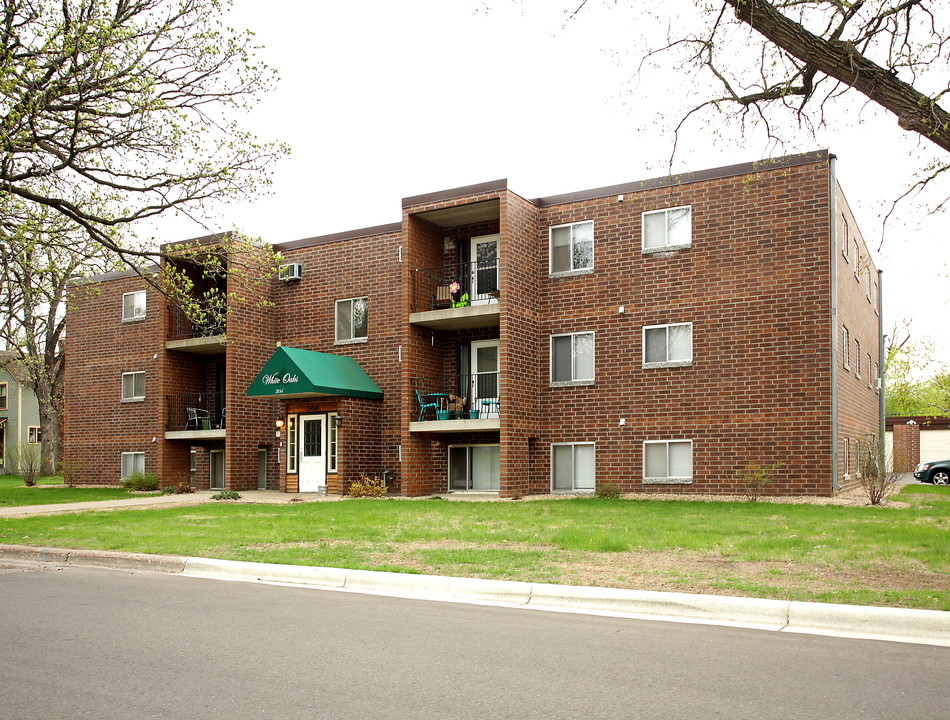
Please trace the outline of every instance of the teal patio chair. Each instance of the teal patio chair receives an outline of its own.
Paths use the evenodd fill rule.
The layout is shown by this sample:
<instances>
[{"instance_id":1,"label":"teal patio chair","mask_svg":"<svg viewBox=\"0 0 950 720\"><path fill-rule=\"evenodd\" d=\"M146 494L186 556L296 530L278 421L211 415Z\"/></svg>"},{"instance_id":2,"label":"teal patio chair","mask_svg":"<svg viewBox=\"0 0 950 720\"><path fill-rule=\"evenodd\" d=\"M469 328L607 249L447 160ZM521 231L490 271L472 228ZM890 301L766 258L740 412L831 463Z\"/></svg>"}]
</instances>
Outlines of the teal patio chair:
<instances>
[{"instance_id":1,"label":"teal patio chair","mask_svg":"<svg viewBox=\"0 0 950 720\"><path fill-rule=\"evenodd\" d=\"M432 408L434 412L438 410L438 402L425 403L420 392L416 390L417 399L420 407L420 412L418 420L420 422L424 420L425 413L428 408Z\"/></svg>"}]
</instances>

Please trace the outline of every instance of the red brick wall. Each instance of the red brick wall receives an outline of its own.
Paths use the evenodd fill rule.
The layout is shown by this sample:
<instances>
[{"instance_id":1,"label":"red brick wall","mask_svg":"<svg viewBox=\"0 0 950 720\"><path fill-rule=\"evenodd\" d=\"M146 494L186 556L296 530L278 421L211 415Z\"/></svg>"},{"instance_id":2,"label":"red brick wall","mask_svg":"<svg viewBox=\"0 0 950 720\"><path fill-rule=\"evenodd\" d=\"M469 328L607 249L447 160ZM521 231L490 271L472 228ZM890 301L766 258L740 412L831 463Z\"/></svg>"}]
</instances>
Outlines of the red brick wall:
<instances>
[{"instance_id":1,"label":"red brick wall","mask_svg":"<svg viewBox=\"0 0 950 720\"><path fill-rule=\"evenodd\" d=\"M869 278L875 287L878 281L878 274L843 193L838 186L836 196L836 245L833 255L837 270L838 326L835 331L838 354L837 360L839 409L839 456L838 479L843 489L854 487L860 483L859 466L859 453L868 442L875 443L880 440L880 399L876 384L876 377L869 377L867 355L871 357L872 375L883 363L880 353L879 330L875 288L872 286L869 300L866 283ZM842 251L843 219L847 221L849 240L848 257ZM845 367L843 355L843 327L849 331L848 366ZM845 474L844 439L848 439L849 473ZM856 343L860 343L860 358L855 357ZM855 240L857 244L857 276L855 272Z\"/></svg>"},{"instance_id":2,"label":"red brick wall","mask_svg":"<svg viewBox=\"0 0 950 720\"><path fill-rule=\"evenodd\" d=\"M773 493L830 494L830 284L828 264L829 174L825 163L679 185L645 192L563 204L543 209L538 251L541 257L541 438L534 451L532 492L550 488L550 442L595 442L597 483L615 482L628 491L739 492L735 474L748 463L784 463L776 474ZM594 220L594 273L575 277L548 278L548 229L555 224ZM580 331L595 332L595 384L590 387L549 387L550 335ZM656 485L643 483L643 441L692 439L694 477L690 485ZM641 212L684 205L692 206L692 245L687 249L657 254L641 253ZM642 327L679 322L692 322L693 359L690 367L642 368Z\"/></svg>"},{"instance_id":3,"label":"red brick wall","mask_svg":"<svg viewBox=\"0 0 950 720\"><path fill-rule=\"evenodd\" d=\"M902 423L893 425L893 472L913 472L920 461L920 425L913 423Z\"/></svg>"}]
</instances>

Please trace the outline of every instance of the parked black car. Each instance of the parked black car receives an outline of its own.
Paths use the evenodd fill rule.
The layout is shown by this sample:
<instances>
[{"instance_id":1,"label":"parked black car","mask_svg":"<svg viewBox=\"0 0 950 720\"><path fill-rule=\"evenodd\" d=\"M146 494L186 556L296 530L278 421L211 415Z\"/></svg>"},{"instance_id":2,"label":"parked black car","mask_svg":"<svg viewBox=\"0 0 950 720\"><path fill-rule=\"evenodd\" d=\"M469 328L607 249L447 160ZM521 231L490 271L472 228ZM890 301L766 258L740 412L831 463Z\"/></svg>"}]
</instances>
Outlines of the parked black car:
<instances>
[{"instance_id":1,"label":"parked black car","mask_svg":"<svg viewBox=\"0 0 950 720\"><path fill-rule=\"evenodd\" d=\"M938 485L946 485L950 484L950 460L944 460L940 461L928 462L918 464L914 472L914 477L919 480L925 482L929 482Z\"/></svg>"}]
</instances>

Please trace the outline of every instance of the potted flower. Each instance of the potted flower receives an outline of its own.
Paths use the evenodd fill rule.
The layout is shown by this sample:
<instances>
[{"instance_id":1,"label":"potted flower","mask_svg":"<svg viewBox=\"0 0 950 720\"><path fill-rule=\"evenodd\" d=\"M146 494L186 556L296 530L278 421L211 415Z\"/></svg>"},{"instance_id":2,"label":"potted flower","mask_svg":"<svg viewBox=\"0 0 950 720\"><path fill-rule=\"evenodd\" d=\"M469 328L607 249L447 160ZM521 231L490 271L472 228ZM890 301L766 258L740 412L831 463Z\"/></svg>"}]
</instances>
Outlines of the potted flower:
<instances>
[{"instance_id":1,"label":"potted flower","mask_svg":"<svg viewBox=\"0 0 950 720\"><path fill-rule=\"evenodd\" d=\"M454 281L448 286L453 299L452 304L453 308L469 306L470 305L470 301L468 293L464 293L456 299L457 294L461 291L461 286L458 281Z\"/></svg>"},{"instance_id":2,"label":"potted flower","mask_svg":"<svg viewBox=\"0 0 950 720\"><path fill-rule=\"evenodd\" d=\"M437 420L448 420L450 414L448 410L440 410L436 410Z\"/></svg>"}]
</instances>

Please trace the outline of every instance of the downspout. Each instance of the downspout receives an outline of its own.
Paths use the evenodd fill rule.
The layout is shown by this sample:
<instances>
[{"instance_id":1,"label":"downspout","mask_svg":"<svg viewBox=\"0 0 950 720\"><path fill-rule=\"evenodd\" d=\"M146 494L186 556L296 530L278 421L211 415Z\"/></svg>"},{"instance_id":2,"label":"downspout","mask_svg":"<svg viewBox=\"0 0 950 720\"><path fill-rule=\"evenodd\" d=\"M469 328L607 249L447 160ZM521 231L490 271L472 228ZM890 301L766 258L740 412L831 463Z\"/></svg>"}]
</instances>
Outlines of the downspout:
<instances>
[{"instance_id":1,"label":"downspout","mask_svg":"<svg viewBox=\"0 0 950 720\"><path fill-rule=\"evenodd\" d=\"M884 469L886 407L885 386L885 349L882 292L883 271L878 269L878 285L877 294L879 322L879 378L874 381L880 383L879 392L879 439L881 450L881 468Z\"/></svg>"},{"instance_id":2,"label":"downspout","mask_svg":"<svg viewBox=\"0 0 950 720\"><path fill-rule=\"evenodd\" d=\"M832 487L834 492L841 489L838 479L839 458L838 441L839 430L838 425L839 416L838 377L838 309L837 286L837 226L836 193L837 188L835 156L829 153L830 185L830 236L831 260L830 265L831 287L831 378L832 464Z\"/></svg>"}]
</instances>

